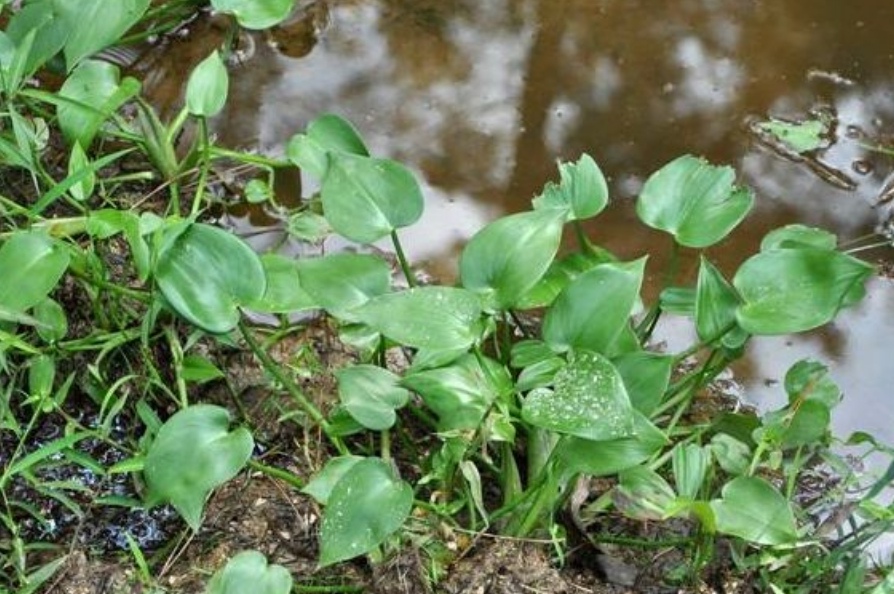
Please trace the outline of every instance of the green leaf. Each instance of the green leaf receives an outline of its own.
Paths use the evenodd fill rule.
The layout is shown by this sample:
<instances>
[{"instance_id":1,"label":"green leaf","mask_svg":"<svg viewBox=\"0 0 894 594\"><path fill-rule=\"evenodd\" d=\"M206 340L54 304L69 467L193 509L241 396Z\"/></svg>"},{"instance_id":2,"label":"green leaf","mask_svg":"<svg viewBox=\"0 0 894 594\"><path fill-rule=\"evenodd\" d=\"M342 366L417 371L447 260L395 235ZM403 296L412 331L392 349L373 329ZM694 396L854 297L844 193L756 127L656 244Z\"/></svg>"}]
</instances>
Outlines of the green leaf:
<instances>
[{"instance_id":1,"label":"green leaf","mask_svg":"<svg viewBox=\"0 0 894 594\"><path fill-rule=\"evenodd\" d=\"M321 243L331 233L331 229L327 220L323 216L308 210L302 210L290 216L287 221L286 232L292 237L300 241L316 244Z\"/></svg>"},{"instance_id":2,"label":"green leaf","mask_svg":"<svg viewBox=\"0 0 894 594\"><path fill-rule=\"evenodd\" d=\"M201 223L183 223L166 231L156 264L155 279L165 298L175 311L196 326L210 333L218 334L232 331L240 321L240 306L256 302L264 295L266 282L263 266L258 256L246 243L227 231Z\"/></svg>"},{"instance_id":3,"label":"green leaf","mask_svg":"<svg viewBox=\"0 0 894 594\"><path fill-rule=\"evenodd\" d=\"M424 202L421 190L413 174L403 165L394 161L334 152L329 154L329 168L322 182L321 194L324 214L334 230L346 238L362 244L372 243L398 229L413 224L421 217Z\"/></svg>"},{"instance_id":4,"label":"green leaf","mask_svg":"<svg viewBox=\"0 0 894 594\"><path fill-rule=\"evenodd\" d=\"M496 309L511 309L522 295L531 289L544 274L552 262L560 244L565 213L557 208L519 213L501 218L489 224L475 234L463 250L460 262L460 279L464 287L482 295L487 306Z\"/></svg>"},{"instance_id":5,"label":"green leaf","mask_svg":"<svg viewBox=\"0 0 894 594\"><path fill-rule=\"evenodd\" d=\"M633 408L620 375L608 359L596 353L576 352L569 359L568 365L556 373L553 390L536 389L525 398L522 408L522 416L526 422L545 429L596 441L604 441L630 437L634 434Z\"/></svg>"},{"instance_id":6,"label":"green leaf","mask_svg":"<svg viewBox=\"0 0 894 594\"><path fill-rule=\"evenodd\" d=\"M251 550L238 553L227 562L225 566L213 575L204 594L240 594L246 592L251 592L255 594L290 594L292 587L292 576L284 566L272 564L268 565L268 561L260 552Z\"/></svg>"},{"instance_id":7,"label":"green leaf","mask_svg":"<svg viewBox=\"0 0 894 594\"><path fill-rule=\"evenodd\" d=\"M324 511L320 536L320 566L327 566L337 562L353 558L371 551L402 526L411 511L413 503L413 490L411 486L395 477L390 465L381 459L367 458L352 466L333 488Z\"/></svg>"},{"instance_id":8,"label":"green leaf","mask_svg":"<svg viewBox=\"0 0 894 594\"><path fill-rule=\"evenodd\" d=\"M696 289L691 287L667 287L660 294L659 300L662 311L678 315L695 318Z\"/></svg>"},{"instance_id":9,"label":"green leaf","mask_svg":"<svg viewBox=\"0 0 894 594\"><path fill-rule=\"evenodd\" d=\"M824 403L814 400L805 400L800 402L795 406L788 406L778 410L766 413L763 418L763 427L757 435L764 435L763 439L771 442L773 446L783 449L789 449L818 444L824 441L829 429L831 418L831 411Z\"/></svg>"},{"instance_id":10,"label":"green leaf","mask_svg":"<svg viewBox=\"0 0 894 594\"><path fill-rule=\"evenodd\" d=\"M666 519L672 509L676 499L676 494L668 482L654 471L644 466L637 466L619 472L619 484L612 494L612 499L616 507L628 517L641 521Z\"/></svg>"},{"instance_id":11,"label":"green leaf","mask_svg":"<svg viewBox=\"0 0 894 594\"><path fill-rule=\"evenodd\" d=\"M289 15L294 5L294 0L212 0L211 4L215 11L232 14L243 28L259 30L269 28L285 20Z\"/></svg>"},{"instance_id":12,"label":"green leaf","mask_svg":"<svg viewBox=\"0 0 894 594\"><path fill-rule=\"evenodd\" d=\"M245 186L243 191L246 202L250 204L261 204L272 201L275 197L273 189L268 182L262 179L255 178L248 181Z\"/></svg>"},{"instance_id":13,"label":"green leaf","mask_svg":"<svg viewBox=\"0 0 894 594\"><path fill-rule=\"evenodd\" d=\"M250 432L244 428L228 431L230 416L226 409L217 406L200 404L181 410L164 423L149 448L145 462L144 473L148 488L148 505L170 502L195 532L199 529L205 501L211 491L232 478L244 467L250 456L254 445Z\"/></svg>"},{"instance_id":14,"label":"green leaf","mask_svg":"<svg viewBox=\"0 0 894 594\"><path fill-rule=\"evenodd\" d=\"M140 88L139 82L129 77L119 82L120 75L118 67L106 61L85 60L71 73L59 91L59 96L70 100L59 104L57 112L60 127L69 144L79 143L85 150L89 148L103 123L120 107L139 92Z\"/></svg>"},{"instance_id":15,"label":"green leaf","mask_svg":"<svg viewBox=\"0 0 894 594\"><path fill-rule=\"evenodd\" d=\"M545 316L543 328L543 338L555 351L564 351L572 348L606 353L623 331L637 302L645 265L645 257L630 263L610 263L602 264L579 276L564 289Z\"/></svg>"},{"instance_id":16,"label":"green leaf","mask_svg":"<svg viewBox=\"0 0 894 594\"><path fill-rule=\"evenodd\" d=\"M787 371L784 381L784 386L789 398L789 403L794 404L806 400L814 400L820 402L830 409L835 407L840 401L842 396L841 389L829 376L828 367L819 362L805 359L797 362Z\"/></svg>"},{"instance_id":17,"label":"green leaf","mask_svg":"<svg viewBox=\"0 0 894 594\"><path fill-rule=\"evenodd\" d=\"M49 355L39 355L30 359L28 370L28 377L29 401L40 404L51 396L55 380L56 372L56 363L55 358Z\"/></svg>"},{"instance_id":18,"label":"green leaf","mask_svg":"<svg viewBox=\"0 0 894 594\"><path fill-rule=\"evenodd\" d=\"M798 248L763 252L750 257L737 271L733 282L744 303L737 309L737 320L740 326L749 333L766 335L795 333L816 328L832 320L844 305L855 300L864 291L863 284L873 273L874 267L855 258L837 252L812 248Z\"/></svg>"},{"instance_id":19,"label":"green leaf","mask_svg":"<svg viewBox=\"0 0 894 594\"><path fill-rule=\"evenodd\" d=\"M776 249L799 248L814 248L828 250L834 250L837 245L837 238L834 234L822 229L796 224L792 224L774 230L766 234L761 243L760 251L764 252Z\"/></svg>"},{"instance_id":20,"label":"green leaf","mask_svg":"<svg viewBox=\"0 0 894 594\"><path fill-rule=\"evenodd\" d=\"M527 339L516 342L512 345L510 357L511 366L518 369L530 366L553 358L555 355L548 345L542 341L534 339Z\"/></svg>"},{"instance_id":21,"label":"green leaf","mask_svg":"<svg viewBox=\"0 0 894 594\"><path fill-rule=\"evenodd\" d=\"M775 545L790 544L798 538L794 515L788 501L771 485L761 478L753 477L737 477L725 485L722 490L722 498L711 502L711 506L716 518L716 527L718 532L739 537L756 544Z\"/></svg>"},{"instance_id":22,"label":"green leaf","mask_svg":"<svg viewBox=\"0 0 894 594\"><path fill-rule=\"evenodd\" d=\"M586 272L600 264L618 261L611 253L601 248L594 247L586 252L574 252L558 260L554 260L542 278L525 294L517 300L515 307L519 309L529 309L549 306L567 285L581 274Z\"/></svg>"},{"instance_id":23,"label":"green leaf","mask_svg":"<svg viewBox=\"0 0 894 594\"><path fill-rule=\"evenodd\" d=\"M194 68L188 80L186 90L186 105L190 114L199 117L212 117L216 115L223 109L228 95L229 79L226 67L218 51L215 50Z\"/></svg>"},{"instance_id":24,"label":"green leaf","mask_svg":"<svg viewBox=\"0 0 894 594\"><path fill-rule=\"evenodd\" d=\"M409 347L445 350L466 348L474 344L481 334L481 309L477 297L465 289L435 286L425 286L375 297L354 311L358 319L392 340Z\"/></svg>"},{"instance_id":25,"label":"green leaf","mask_svg":"<svg viewBox=\"0 0 894 594\"><path fill-rule=\"evenodd\" d=\"M519 375L516 381L516 390L520 392L525 392L536 388L540 388L552 384L558 371L566 367L567 363L562 357L554 355L548 359L534 363L524 368Z\"/></svg>"},{"instance_id":26,"label":"green leaf","mask_svg":"<svg viewBox=\"0 0 894 594\"><path fill-rule=\"evenodd\" d=\"M67 250L60 244L41 231L16 231L0 246L0 268L3 272L3 281L0 285L0 307L17 312L23 312L43 301L56 286L68 266L70 258Z\"/></svg>"},{"instance_id":27,"label":"green leaf","mask_svg":"<svg viewBox=\"0 0 894 594\"><path fill-rule=\"evenodd\" d=\"M258 301L251 303L250 307L255 310L270 313L289 313L318 308L319 304L302 288L298 267L298 263L295 259L272 253L268 253L260 257L266 279L266 287L264 295Z\"/></svg>"},{"instance_id":28,"label":"green leaf","mask_svg":"<svg viewBox=\"0 0 894 594\"><path fill-rule=\"evenodd\" d=\"M468 353L447 367L414 372L405 376L401 382L403 386L417 393L438 417L437 431L444 432L456 430L477 429L485 415L501 394L509 393L512 389L512 382L505 368L495 361L485 357L480 358Z\"/></svg>"},{"instance_id":29,"label":"green leaf","mask_svg":"<svg viewBox=\"0 0 894 594\"><path fill-rule=\"evenodd\" d=\"M670 162L648 178L637 201L637 213L645 224L671 234L679 244L694 248L701 248L713 245L728 235L744 218L753 204L753 197L749 190L734 186L735 174L732 168L715 166L697 157L687 155Z\"/></svg>"},{"instance_id":30,"label":"green leaf","mask_svg":"<svg viewBox=\"0 0 894 594\"><path fill-rule=\"evenodd\" d=\"M352 417L365 427L377 431L383 431L393 426L396 420L395 410L401 408L408 402L410 392L399 386L400 377L384 368L371 365L354 365L336 370L339 394L342 404Z\"/></svg>"},{"instance_id":31,"label":"green leaf","mask_svg":"<svg viewBox=\"0 0 894 594\"><path fill-rule=\"evenodd\" d=\"M78 0L76 9L73 1L61 3L69 7L61 14L70 34L64 44L64 54L68 71L70 71L85 58L119 41L124 34L141 19L149 6L151 0Z\"/></svg>"},{"instance_id":32,"label":"green leaf","mask_svg":"<svg viewBox=\"0 0 894 594\"><path fill-rule=\"evenodd\" d=\"M300 260L297 265L301 286L315 302L333 316L344 321L355 322L360 320L354 310L376 297L386 294L390 290L391 271L390 266L381 258L371 255L344 253Z\"/></svg>"},{"instance_id":33,"label":"green leaf","mask_svg":"<svg viewBox=\"0 0 894 594\"><path fill-rule=\"evenodd\" d=\"M206 358L198 355L187 355L183 359L180 371L180 375L183 380L187 382L203 383L225 377L224 373Z\"/></svg>"},{"instance_id":34,"label":"green leaf","mask_svg":"<svg viewBox=\"0 0 894 594\"><path fill-rule=\"evenodd\" d=\"M672 459L673 473L677 490L682 497L694 500L698 498L699 492L704 484L711 461L711 454L709 449L694 443L685 445L679 444L672 450Z\"/></svg>"},{"instance_id":35,"label":"green leaf","mask_svg":"<svg viewBox=\"0 0 894 594\"><path fill-rule=\"evenodd\" d=\"M741 302L732 285L725 279L720 271L705 258L701 257L696 293L695 310L695 319L698 336L703 341L716 340L721 332L727 330L722 339L723 344L732 348L740 347L748 335L738 332L734 332L736 323L736 311Z\"/></svg>"},{"instance_id":36,"label":"green leaf","mask_svg":"<svg viewBox=\"0 0 894 594\"><path fill-rule=\"evenodd\" d=\"M569 220L579 220L594 217L606 207L608 200L608 186L603 174L593 159L585 153L576 163L559 163L560 184L548 183L541 195L533 200L534 209L545 209L560 208L567 212Z\"/></svg>"},{"instance_id":37,"label":"green leaf","mask_svg":"<svg viewBox=\"0 0 894 594\"><path fill-rule=\"evenodd\" d=\"M357 130L346 120L334 114L324 114L311 122L307 127L305 134L298 134L292 137L287 145L286 152L288 158L299 167L319 179L323 179L328 169L328 152L340 152L362 156L369 156L369 152Z\"/></svg>"},{"instance_id":38,"label":"green leaf","mask_svg":"<svg viewBox=\"0 0 894 594\"><path fill-rule=\"evenodd\" d=\"M729 474L734 475L741 475L746 473L749 467L751 460L751 450L748 445L732 436L725 433L717 433L712 438L708 447L722 469Z\"/></svg>"},{"instance_id":39,"label":"green leaf","mask_svg":"<svg viewBox=\"0 0 894 594\"><path fill-rule=\"evenodd\" d=\"M801 154L816 150L826 144L830 134L829 123L821 120L809 120L801 122L789 122L771 117L769 121L756 124L759 130L771 135L795 153Z\"/></svg>"},{"instance_id":40,"label":"green leaf","mask_svg":"<svg viewBox=\"0 0 894 594\"><path fill-rule=\"evenodd\" d=\"M336 457L330 459L323 468L301 491L306 494L312 497L322 505L326 505L333 488L350 469L359 462L366 458L354 455L344 455Z\"/></svg>"},{"instance_id":41,"label":"green leaf","mask_svg":"<svg viewBox=\"0 0 894 594\"><path fill-rule=\"evenodd\" d=\"M557 444L555 454L563 467L570 472L588 474L594 476L608 476L638 465L648 459L668 443L665 435L640 413L634 410L634 426L635 436L607 441L595 441L574 437L566 437Z\"/></svg>"},{"instance_id":42,"label":"green leaf","mask_svg":"<svg viewBox=\"0 0 894 594\"><path fill-rule=\"evenodd\" d=\"M66 335L68 331L68 324L66 314L64 308L56 301L50 298L46 298L37 304L34 308L33 313L34 317L39 324L36 329L39 336L45 341L49 343L53 343L63 339Z\"/></svg>"},{"instance_id":43,"label":"green leaf","mask_svg":"<svg viewBox=\"0 0 894 594\"><path fill-rule=\"evenodd\" d=\"M75 6L79 0L32 0L23 4L22 8L13 15L5 31L18 47L18 53L27 59L16 67L17 75L14 79L23 80L41 67L61 50L74 30L71 23L66 22L61 14Z\"/></svg>"},{"instance_id":44,"label":"green leaf","mask_svg":"<svg viewBox=\"0 0 894 594\"><path fill-rule=\"evenodd\" d=\"M675 363L674 357L645 351L638 351L616 357L612 362L623 380L632 406L640 412L647 416L651 415L662 401L669 384L672 370Z\"/></svg>"},{"instance_id":45,"label":"green leaf","mask_svg":"<svg viewBox=\"0 0 894 594\"><path fill-rule=\"evenodd\" d=\"M89 171L80 181L71 186L69 192L74 199L80 201L84 201L91 197L94 191L96 182L96 176L94 171L89 169L90 161L80 144L76 141L72 147L69 159L68 168L68 175L73 176L81 170L85 169Z\"/></svg>"}]
</instances>

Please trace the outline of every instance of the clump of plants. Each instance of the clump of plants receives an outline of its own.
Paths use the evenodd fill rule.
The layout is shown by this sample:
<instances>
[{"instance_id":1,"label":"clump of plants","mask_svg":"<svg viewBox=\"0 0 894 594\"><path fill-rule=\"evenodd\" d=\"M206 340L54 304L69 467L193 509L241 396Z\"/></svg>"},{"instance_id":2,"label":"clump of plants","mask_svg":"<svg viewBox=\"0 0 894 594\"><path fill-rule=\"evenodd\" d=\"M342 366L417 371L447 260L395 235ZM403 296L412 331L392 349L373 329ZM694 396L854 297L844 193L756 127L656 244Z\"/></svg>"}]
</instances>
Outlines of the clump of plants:
<instances>
[{"instance_id":1,"label":"clump of plants","mask_svg":"<svg viewBox=\"0 0 894 594\"><path fill-rule=\"evenodd\" d=\"M863 552L892 522L892 509L876 501L894 471L865 487L836 453L828 424L841 394L820 362L800 361L789 370L783 385L787 405L758 415L728 411L706 421L691 418L691 406L754 338L820 328L863 297L873 267L842 250L834 234L797 224L774 230L731 276L724 275L703 252L731 234L753 207L751 191L736 185L735 171L690 155L675 159L648 178L636 202L640 222L667 234L673 255L659 299L647 304L640 295L649 255L627 262L591 242L582 223L598 216L610 202L608 184L591 156L559 165L559 178L532 200L531 210L502 217L481 229L463 249L455 285L420 284L400 242L399 231L420 220L425 199L412 172L396 161L372 156L354 126L331 113L312 121L287 147L288 162L215 147L205 122L225 105L228 81L224 59L215 51L191 73L182 112L167 124L139 96L139 83L89 56L152 20L148 2L79 1L78 8L115 13L102 30L60 35L76 16L68 2L31 2L14 14L0 40L3 99L0 157L6 170L22 172L33 190L31 200L0 199L0 372L0 431L13 437L14 447L2 454L0 562L6 583L22 592L36 592L64 563L64 556L33 566L43 547L22 535L23 516L46 525L52 520L16 493L21 483L79 514L90 490L76 481L47 481L41 471L65 461L105 477L129 476L137 486L135 497L94 498L91 504L143 507L171 504L193 532L200 531L208 495L249 466L288 482L321 505L320 567L366 555L378 562L410 545L428 554L433 580L451 560L442 529L550 539L561 553L569 528L561 519L569 509L579 529L614 513L634 520L684 523L688 569L679 579L697 582L723 541L731 552L732 570L776 592L887 592L892 578L871 573ZM222 374L199 348L209 343L250 349L299 410L302 424L322 431L330 457L306 485L283 469L252 463L255 440L250 427L232 427L228 409L195 400L195 387ZM236 159L263 173L245 188L248 199L270 203L287 217L291 234L308 240L334 233L360 246L390 241L403 278L398 283L389 261L375 253L340 253L294 261L274 253L256 254L240 237L203 221L213 200L211 163ZM322 409L301 391L290 369L274 362L242 315L247 310L277 315L318 309L331 318L358 361L337 371L337 402ZM250 587L272 594L291 591L292 576L256 551L238 553L209 582L210 593ZM320 191L289 212L274 201L271 178L286 165L318 179ZM211 2L242 26L262 29L286 17L292 2ZM681 353L667 354L650 346L656 323L667 313L690 318L699 340ZM143 211L117 197L136 183L162 184L166 207ZM34 90L27 80L61 53L67 78L57 92ZM821 497L799 502L801 480L821 466L836 476ZM702 253L697 280L681 286L673 264L683 249ZM51 413L65 418L65 434L32 448L35 429ZM99 411L90 425L69 414L65 403L73 392L86 394ZM77 448L91 439L109 443L118 453L115 464L101 463ZM175 151L176 137L187 122L199 127L198 141L184 156ZM116 162L136 153L152 166L137 175L115 171ZM88 328L62 300L74 291L89 305ZM51 140L64 143L65 171L45 166ZM585 506L578 496L588 477L605 477L606 491L592 494ZM147 584L153 574L138 544L130 540L130 551ZM869 453L890 451L865 434L850 439ZM124 418L140 438L116 439L113 427ZM576 250L561 251L566 231L576 239ZM170 355L163 363L153 354L161 347Z\"/></svg>"}]
</instances>

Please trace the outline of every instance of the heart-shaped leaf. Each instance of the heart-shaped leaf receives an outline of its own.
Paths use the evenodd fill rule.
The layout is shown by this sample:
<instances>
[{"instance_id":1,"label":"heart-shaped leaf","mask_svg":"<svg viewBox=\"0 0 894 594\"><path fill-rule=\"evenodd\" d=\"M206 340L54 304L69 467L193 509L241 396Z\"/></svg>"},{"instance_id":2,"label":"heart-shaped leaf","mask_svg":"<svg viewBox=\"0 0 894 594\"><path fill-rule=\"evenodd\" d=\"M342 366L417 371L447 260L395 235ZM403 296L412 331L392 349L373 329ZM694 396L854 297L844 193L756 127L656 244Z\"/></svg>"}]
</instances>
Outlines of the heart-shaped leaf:
<instances>
[{"instance_id":1,"label":"heart-shaped leaf","mask_svg":"<svg viewBox=\"0 0 894 594\"><path fill-rule=\"evenodd\" d=\"M119 82L120 76L118 67L108 62L96 60L84 60L69 76L59 91L59 96L70 100L59 104L57 111L60 127L69 145L80 144L85 150L90 146L103 123L120 107L140 91L140 83L135 79L127 77Z\"/></svg>"},{"instance_id":2,"label":"heart-shaped leaf","mask_svg":"<svg viewBox=\"0 0 894 594\"><path fill-rule=\"evenodd\" d=\"M56 286L69 264L69 253L62 244L55 241L45 233L38 231L16 231L0 246L0 268L3 272L3 280L0 284L0 307L13 312L23 312L43 301Z\"/></svg>"},{"instance_id":3,"label":"heart-shaped leaf","mask_svg":"<svg viewBox=\"0 0 894 594\"><path fill-rule=\"evenodd\" d=\"M778 249L756 254L743 263L732 280L744 303L738 308L736 315L739 325L749 333L766 335L795 333L812 329L831 321L842 307L857 300L864 292L864 283L873 273L874 269L871 265L839 252L813 248Z\"/></svg>"},{"instance_id":4,"label":"heart-shaped leaf","mask_svg":"<svg viewBox=\"0 0 894 594\"><path fill-rule=\"evenodd\" d=\"M395 410L405 406L409 397L409 392L397 384L401 378L386 369L371 365L353 365L336 371L340 399L344 407L352 417L368 429L382 431L392 427L396 419Z\"/></svg>"},{"instance_id":5,"label":"heart-shaped leaf","mask_svg":"<svg viewBox=\"0 0 894 594\"><path fill-rule=\"evenodd\" d=\"M759 130L776 138L775 140L794 152L800 154L816 150L828 144L830 133L829 122L824 119L810 120L799 122L791 122L773 118L768 121L755 124Z\"/></svg>"},{"instance_id":6,"label":"heart-shaped leaf","mask_svg":"<svg viewBox=\"0 0 894 594\"><path fill-rule=\"evenodd\" d=\"M711 507L715 514L717 532L737 536L755 544L775 545L790 544L798 538L795 520L791 507L785 497L763 479L756 477L737 477L725 485L722 490L722 499L711 501Z\"/></svg>"},{"instance_id":7,"label":"heart-shaped leaf","mask_svg":"<svg viewBox=\"0 0 894 594\"><path fill-rule=\"evenodd\" d=\"M292 137L287 146L287 157L300 168L319 179L323 179L328 169L328 152L343 152L363 156L369 156L369 152L357 130L346 120L334 114L324 114L311 122L307 127L305 134L298 134Z\"/></svg>"},{"instance_id":8,"label":"heart-shaped leaf","mask_svg":"<svg viewBox=\"0 0 894 594\"><path fill-rule=\"evenodd\" d=\"M405 376L400 384L417 393L438 417L437 431L445 432L455 430L477 429L484 417L501 394L509 393L512 389L512 381L505 368L497 362L485 357L479 358L471 354L467 354L446 367L414 372Z\"/></svg>"},{"instance_id":9,"label":"heart-shaped leaf","mask_svg":"<svg viewBox=\"0 0 894 594\"><path fill-rule=\"evenodd\" d=\"M776 249L799 248L810 247L827 250L834 250L837 245L837 238L834 234L822 229L796 224L778 228L766 234L761 243L760 250L764 252Z\"/></svg>"},{"instance_id":10,"label":"heart-shaped leaf","mask_svg":"<svg viewBox=\"0 0 894 594\"><path fill-rule=\"evenodd\" d=\"M753 197L750 190L734 187L735 173L731 167L718 167L691 155L686 155L678 158L663 167L647 179L637 202L637 213L642 221L652 227L670 233L679 244L696 249L713 245L728 235L745 217L753 204Z\"/></svg>"},{"instance_id":11,"label":"heart-shaped leaf","mask_svg":"<svg viewBox=\"0 0 894 594\"><path fill-rule=\"evenodd\" d=\"M244 428L228 431L230 416L226 409L212 405L194 405L175 414L163 424L149 448L144 467L144 473L148 488L148 504L153 505L164 502L171 503L194 531L199 529L205 500L211 491L232 478L242 469L250 457L254 444L250 432Z\"/></svg>"},{"instance_id":12,"label":"heart-shaped leaf","mask_svg":"<svg viewBox=\"0 0 894 594\"><path fill-rule=\"evenodd\" d=\"M255 594L290 594L292 587L292 577L288 570L281 565L269 564L264 555L257 551L243 551L231 558L224 567L213 575L204 594L238 594L246 592L251 592Z\"/></svg>"},{"instance_id":13,"label":"heart-shaped leaf","mask_svg":"<svg viewBox=\"0 0 894 594\"><path fill-rule=\"evenodd\" d=\"M608 200L608 186L603 174L593 159L585 153L576 163L559 163L560 184L548 183L541 195L533 200L534 209L544 209L559 208L567 211L569 220L580 220L596 216L606 207Z\"/></svg>"},{"instance_id":14,"label":"heart-shaped leaf","mask_svg":"<svg viewBox=\"0 0 894 594\"><path fill-rule=\"evenodd\" d=\"M466 288L481 294L487 306L496 309L511 309L519 299L538 282L552 262L560 244L565 215L563 210L549 209L519 213L503 217L489 224L475 234L463 250L460 262L460 276L462 285Z\"/></svg>"},{"instance_id":15,"label":"heart-shaped leaf","mask_svg":"<svg viewBox=\"0 0 894 594\"><path fill-rule=\"evenodd\" d=\"M567 286L557 298L544 319L543 332L544 339L555 351L564 351L572 348L604 353L608 351L628 323L630 316L637 301L644 271L645 257L630 263L607 263L599 265L579 276Z\"/></svg>"},{"instance_id":16,"label":"heart-shaped leaf","mask_svg":"<svg viewBox=\"0 0 894 594\"><path fill-rule=\"evenodd\" d=\"M217 11L233 14L240 26L250 29L260 30L269 28L285 20L291 12L294 6L294 0L212 0L211 5Z\"/></svg>"},{"instance_id":17,"label":"heart-shaped leaf","mask_svg":"<svg viewBox=\"0 0 894 594\"><path fill-rule=\"evenodd\" d=\"M190 114L200 117L212 117L218 114L223 108L227 99L229 84L228 72L219 52L215 50L194 68L187 82L186 95L186 105Z\"/></svg>"},{"instance_id":18,"label":"heart-shaped leaf","mask_svg":"<svg viewBox=\"0 0 894 594\"><path fill-rule=\"evenodd\" d=\"M461 349L473 345L481 334L481 310L477 296L466 289L434 286L425 286L375 297L354 311L359 320L391 339L406 346L442 350Z\"/></svg>"},{"instance_id":19,"label":"heart-shaped leaf","mask_svg":"<svg viewBox=\"0 0 894 594\"><path fill-rule=\"evenodd\" d=\"M155 279L165 298L174 310L190 322L207 332L216 334L228 332L235 328L240 318L240 307L257 301L264 295L266 286L264 268L257 254L243 241L227 231L201 223L181 223L167 230L156 262Z\"/></svg>"},{"instance_id":20,"label":"heart-shaped leaf","mask_svg":"<svg viewBox=\"0 0 894 594\"><path fill-rule=\"evenodd\" d=\"M340 320L352 322L358 321L357 315L352 311L375 297L386 294L390 290L391 271L387 262L373 255L355 254L330 254L324 257L303 259L298 262L298 271L302 288L322 307L329 313Z\"/></svg>"},{"instance_id":21,"label":"heart-shaped leaf","mask_svg":"<svg viewBox=\"0 0 894 594\"><path fill-rule=\"evenodd\" d=\"M595 441L604 441L630 437L634 434L633 408L620 375L608 359L599 354L582 351L571 355L567 366L556 373L553 390L539 389L533 391L525 398L522 409L522 416L527 422L542 428Z\"/></svg>"},{"instance_id":22,"label":"heart-shaped leaf","mask_svg":"<svg viewBox=\"0 0 894 594\"><path fill-rule=\"evenodd\" d=\"M394 161L367 157L339 152L330 152L328 170L322 182L321 194L324 213L332 228L346 238L359 243L372 243L398 229L413 224L421 217L424 202L421 190L413 174L404 166Z\"/></svg>"},{"instance_id":23,"label":"heart-shaped leaf","mask_svg":"<svg viewBox=\"0 0 894 594\"><path fill-rule=\"evenodd\" d=\"M562 466L570 472L588 474L594 476L608 476L640 464L649 458L667 444L666 436L638 411L633 411L635 436L607 441L596 441L575 437L566 437L557 444L555 454Z\"/></svg>"},{"instance_id":24,"label":"heart-shaped leaf","mask_svg":"<svg viewBox=\"0 0 894 594\"><path fill-rule=\"evenodd\" d=\"M324 511L320 536L320 566L326 566L367 553L376 547L401 527L411 511L414 497L412 486L395 477L390 465L381 459L367 458L353 465L335 485L330 494Z\"/></svg>"}]
</instances>

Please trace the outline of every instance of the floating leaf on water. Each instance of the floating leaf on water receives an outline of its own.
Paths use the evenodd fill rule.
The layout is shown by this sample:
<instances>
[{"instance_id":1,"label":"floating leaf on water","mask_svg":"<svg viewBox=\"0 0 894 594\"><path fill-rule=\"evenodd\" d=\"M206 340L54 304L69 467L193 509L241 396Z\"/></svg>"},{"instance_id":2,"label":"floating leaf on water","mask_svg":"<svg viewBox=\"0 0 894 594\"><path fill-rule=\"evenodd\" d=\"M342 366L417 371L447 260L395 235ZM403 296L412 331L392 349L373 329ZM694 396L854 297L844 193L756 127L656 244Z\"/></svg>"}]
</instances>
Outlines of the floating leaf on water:
<instances>
[{"instance_id":1,"label":"floating leaf on water","mask_svg":"<svg viewBox=\"0 0 894 594\"><path fill-rule=\"evenodd\" d=\"M797 154L801 154L816 150L827 144L830 133L829 122L822 119L807 120L799 122L791 122L771 117L769 121L757 123L758 129L770 135L785 146Z\"/></svg>"}]
</instances>

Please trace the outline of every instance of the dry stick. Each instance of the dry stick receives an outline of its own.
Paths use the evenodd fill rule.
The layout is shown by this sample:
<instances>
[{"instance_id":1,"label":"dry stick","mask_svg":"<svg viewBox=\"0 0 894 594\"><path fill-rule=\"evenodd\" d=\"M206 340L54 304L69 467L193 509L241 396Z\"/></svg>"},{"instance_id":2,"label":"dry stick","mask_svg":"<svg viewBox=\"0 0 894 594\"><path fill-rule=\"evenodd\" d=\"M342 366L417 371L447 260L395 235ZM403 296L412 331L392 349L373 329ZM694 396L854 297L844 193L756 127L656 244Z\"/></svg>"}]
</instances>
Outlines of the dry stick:
<instances>
[{"instance_id":1,"label":"dry stick","mask_svg":"<svg viewBox=\"0 0 894 594\"><path fill-rule=\"evenodd\" d=\"M261 346L244 323L240 321L239 328L247 344L265 368L286 390L316 425L320 426L330 441L340 454L345 455L349 453L346 446L338 437L331 434L331 426L319 410L303 393L300 388L280 367Z\"/></svg>"}]
</instances>

